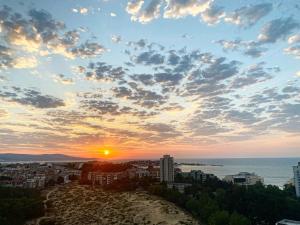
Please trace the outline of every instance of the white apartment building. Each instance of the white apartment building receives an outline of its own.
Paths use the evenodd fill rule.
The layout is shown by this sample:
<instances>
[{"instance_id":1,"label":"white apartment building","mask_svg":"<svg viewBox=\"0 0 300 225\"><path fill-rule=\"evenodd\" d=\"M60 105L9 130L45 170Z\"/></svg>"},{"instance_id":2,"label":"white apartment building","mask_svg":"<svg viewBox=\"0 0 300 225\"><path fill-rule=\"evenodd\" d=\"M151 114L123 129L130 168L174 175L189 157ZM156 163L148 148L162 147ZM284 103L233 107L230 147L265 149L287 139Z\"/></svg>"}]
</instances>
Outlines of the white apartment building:
<instances>
[{"instance_id":1,"label":"white apartment building","mask_svg":"<svg viewBox=\"0 0 300 225\"><path fill-rule=\"evenodd\" d=\"M174 182L174 158L169 155L164 155L163 158L160 158L160 181L163 182L171 183Z\"/></svg>"},{"instance_id":2,"label":"white apartment building","mask_svg":"<svg viewBox=\"0 0 300 225\"><path fill-rule=\"evenodd\" d=\"M263 178L259 176L254 173L242 172L239 173L235 175L229 175L225 176L224 181L234 183L232 184L244 185L248 186L249 185L254 185L259 182L264 183L264 179Z\"/></svg>"},{"instance_id":3,"label":"white apartment building","mask_svg":"<svg viewBox=\"0 0 300 225\"><path fill-rule=\"evenodd\" d=\"M300 161L297 166L293 166L294 178L294 183L296 191L297 198L298 197L300 197Z\"/></svg>"}]
</instances>

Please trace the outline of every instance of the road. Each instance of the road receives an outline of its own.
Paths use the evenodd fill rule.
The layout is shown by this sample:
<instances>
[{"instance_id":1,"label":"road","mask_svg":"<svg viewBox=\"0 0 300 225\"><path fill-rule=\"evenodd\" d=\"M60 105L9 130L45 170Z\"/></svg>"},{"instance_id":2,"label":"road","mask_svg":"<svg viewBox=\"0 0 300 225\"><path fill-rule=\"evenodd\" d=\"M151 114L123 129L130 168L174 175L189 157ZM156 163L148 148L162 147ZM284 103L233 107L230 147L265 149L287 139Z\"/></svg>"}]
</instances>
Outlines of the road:
<instances>
[{"instance_id":1,"label":"road","mask_svg":"<svg viewBox=\"0 0 300 225\"><path fill-rule=\"evenodd\" d=\"M49 218L47 215L47 203L51 194L57 190L57 187L51 190L46 194L46 198L43 202L45 213L45 215L44 216L37 219L35 223L35 225L40 225L40 222L42 219Z\"/></svg>"}]
</instances>

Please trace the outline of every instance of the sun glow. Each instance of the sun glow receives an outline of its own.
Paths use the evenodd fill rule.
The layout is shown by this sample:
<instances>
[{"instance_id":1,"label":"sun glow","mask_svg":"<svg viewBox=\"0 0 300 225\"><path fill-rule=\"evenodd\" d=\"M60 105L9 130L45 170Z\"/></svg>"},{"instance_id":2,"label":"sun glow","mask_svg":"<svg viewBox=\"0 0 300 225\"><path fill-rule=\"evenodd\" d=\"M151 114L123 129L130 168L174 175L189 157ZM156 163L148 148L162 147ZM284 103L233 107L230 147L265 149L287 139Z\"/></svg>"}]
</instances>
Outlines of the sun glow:
<instances>
[{"instance_id":1,"label":"sun glow","mask_svg":"<svg viewBox=\"0 0 300 225\"><path fill-rule=\"evenodd\" d=\"M106 157L107 156L110 154L110 150L105 149L104 151L103 149L103 153Z\"/></svg>"}]
</instances>

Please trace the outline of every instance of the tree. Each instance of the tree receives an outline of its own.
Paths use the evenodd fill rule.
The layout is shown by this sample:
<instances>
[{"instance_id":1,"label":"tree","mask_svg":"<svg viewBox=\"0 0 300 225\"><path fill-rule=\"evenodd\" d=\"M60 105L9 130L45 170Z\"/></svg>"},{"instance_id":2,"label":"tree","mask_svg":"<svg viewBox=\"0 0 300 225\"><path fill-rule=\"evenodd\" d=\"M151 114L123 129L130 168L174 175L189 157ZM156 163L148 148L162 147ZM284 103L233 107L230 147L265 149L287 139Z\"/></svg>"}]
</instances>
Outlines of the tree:
<instances>
[{"instance_id":1,"label":"tree","mask_svg":"<svg viewBox=\"0 0 300 225\"><path fill-rule=\"evenodd\" d=\"M249 219L235 212L230 216L230 218L229 225L251 225L251 223Z\"/></svg>"},{"instance_id":2,"label":"tree","mask_svg":"<svg viewBox=\"0 0 300 225\"><path fill-rule=\"evenodd\" d=\"M198 216L198 215L200 211L201 206L199 201L193 198L190 198L186 203L186 205L185 206L188 211L192 213L192 215L197 216Z\"/></svg>"},{"instance_id":3,"label":"tree","mask_svg":"<svg viewBox=\"0 0 300 225\"><path fill-rule=\"evenodd\" d=\"M209 225L229 225L229 223L230 217L228 212L226 211L218 211L216 212L210 216L209 221Z\"/></svg>"}]
</instances>

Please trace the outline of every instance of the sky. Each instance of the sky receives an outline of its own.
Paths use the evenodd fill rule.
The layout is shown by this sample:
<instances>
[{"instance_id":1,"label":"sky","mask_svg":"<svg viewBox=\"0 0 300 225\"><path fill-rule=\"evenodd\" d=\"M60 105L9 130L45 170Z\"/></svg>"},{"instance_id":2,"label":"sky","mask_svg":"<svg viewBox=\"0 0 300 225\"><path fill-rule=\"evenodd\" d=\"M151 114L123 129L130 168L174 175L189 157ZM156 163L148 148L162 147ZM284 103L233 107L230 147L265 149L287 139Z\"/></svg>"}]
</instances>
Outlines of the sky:
<instances>
[{"instance_id":1,"label":"sky","mask_svg":"<svg viewBox=\"0 0 300 225\"><path fill-rule=\"evenodd\" d=\"M117 159L122 158L156 158L166 153L182 158L263 157L300 157L300 2L296 0L131 0L40 0L30 1L12 0L8 1L0 0L0 153L42 154L59 153L76 156ZM110 150L110 154L104 154L104 150Z\"/></svg>"}]
</instances>

